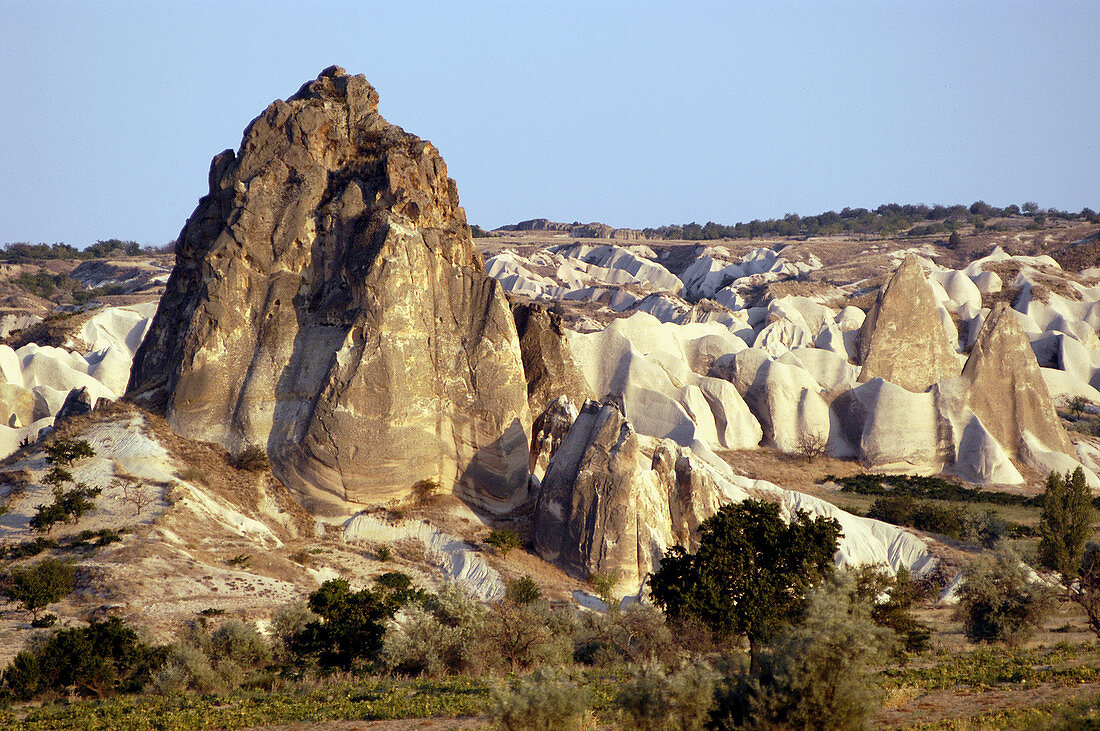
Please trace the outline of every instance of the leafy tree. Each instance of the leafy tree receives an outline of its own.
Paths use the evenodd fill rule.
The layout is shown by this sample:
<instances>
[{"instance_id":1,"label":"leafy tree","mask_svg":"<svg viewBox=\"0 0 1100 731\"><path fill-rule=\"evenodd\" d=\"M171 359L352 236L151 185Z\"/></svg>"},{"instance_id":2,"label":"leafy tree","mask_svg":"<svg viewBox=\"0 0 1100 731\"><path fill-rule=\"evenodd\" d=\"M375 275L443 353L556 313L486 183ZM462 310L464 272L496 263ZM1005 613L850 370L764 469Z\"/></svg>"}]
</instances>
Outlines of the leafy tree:
<instances>
[{"instance_id":1,"label":"leafy tree","mask_svg":"<svg viewBox=\"0 0 1100 731\"><path fill-rule=\"evenodd\" d=\"M619 576L617 572L613 571L607 572L599 572L591 574L588 578L588 582L601 600L610 608L617 607L618 603L615 600L614 588L619 583Z\"/></svg>"},{"instance_id":2,"label":"leafy tree","mask_svg":"<svg viewBox=\"0 0 1100 731\"><path fill-rule=\"evenodd\" d=\"M1072 474L1060 475L1052 471L1048 476L1039 523L1040 542L1038 551L1040 566L1059 572L1064 584L1068 587L1077 574L1083 556L1085 542L1092 531L1093 517L1092 497L1082 468L1078 467Z\"/></svg>"},{"instance_id":3,"label":"leafy tree","mask_svg":"<svg viewBox=\"0 0 1100 731\"><path fill-rule=\"evenodd\" d=\"M75 570L71 563L52 558L46 558L34 565L21 568L13 568L0 579L0 593L10 600L22 604L24 609L32 613L33 619L37 621L39 611L50 604L60 600L72 592L75 586Z\"/></svg>"},{"instance_id":4,"label":"leafy tree","mask_svg":"<svg viewBox=\"0 0 1100 731\"><path fill-rule=\"evenodd\" d=\"M322 666L331 667L336 666L351 670L359 659L376 657L381 649L387 621L391 620L399 609L410 601L423 599L425 593L412 587L410 578L397 572L391 572L376 578L376 587L353 591L346 579L334 579L326 581L309 596L309 609L321 618L309 623L291 639L291 650L297 654L316 658Z\"/></svg>"},{"instance_id":5,"label":"leafy tree","mask_svg":"<svg viewBox=\"0 0 1100 731\"><path fill-rule=\"evenodd\" d=\"M1089 628L1100 638L1100 546L1090 542L1087 547L1082 560L1078 581L1072 588L1071 598L1081 606L1087 616Z\"/></svg>"},{"instance_id":6,"label":"leafy tree","mask_svg":"<svg viewBox=\"0 0 1100 731\"><path fill-rule=\"evenodd\" d=\"M948 242L948 246L953 249L958 248L961 244L961 237L957 231L953 231L949 237Z\"/></svg>"},{"instance_id":7,"label":"leafy tree","mask_svg":"<svg viewBox=\"0 0 1100 731\"><path fill-rule=\"evenodd\" d=\"M504 558L513 549L521 546L522 542L518 533L511 529L492 529L486 540L486 544L496 549Z\"/></svg>"},{"instance_id":8,"label":"leafy tree","mask_svg":"<svg viewBox=\"0 0 1100 731\"><path fill-rule=\"evenodd\" d=\"M833 572L834 558L841 530L835 519L820 517L812 519L800 510L789 525L782 520L778 505L762 501L746 500L737 504L726 505L699 526L699 550L691 555L678 545L667 551L658 570L650 577L650 588L655 602L672 620L694 615L719 636L747 636L754 664L762 642L781 626L802 617L808 590Z\"/></svg>"},{"instance_id":9,"label":"leafy tree","mask_svg":"<svg viewBox=\"0 0 1100 731\"><path fill-rule=\"evenodd\" d=\"M79 695L94 695L101 698L117 692L136 692L149 679L151 672L164 660L165 650L143 644L134 630L125 626L120 618L111 618L104 622L93 621L86 627L63 629L55 632L43 642L19 653L4 673L2 683L4 690L17 698L26 700L50 691L60 691L71 687Z\"/></svg>"},{"instance_id":10,"label":"leafy tree","mask_svg":"<svg viewBox=\"0 0 1100 731\"><path fill-rule=\"evenodd\" d=\"M47 461L54 465L61 464L70 466L79 459L93 457L95 453L89 442L85 440L77 440L63 437L56 440L46 448Z\"/></svg>"},{"instance_id":11,"label":"leafy tree","mask_svg":"<svg viewBox=\"0 0 1100 731\"><path fill-rule=\"evenodd\" d=\"M71 472L59 466L55 466L44 476L43 480L46 484L50 485L56 489L67 482L73 481L73 476Z\"/></svg>"},{"instance_id":12,"label":"leafy tree","mask_svg":"<svg viewBox=\"0 0 1100 731\"><path fill-rule=\"evenodd\" d=\"M1006 549L999 552L992 557L983 557L970 564L964 571L956 614L963 622L966 636L973 641L1016 643L1025 639L1039 626L1049 610L1052 598L1051 593L1011 551Z\"/></svg>"},{"instance_id":13,"label":"leafy tree","mask_svg":"<svg viewBox=\"0 0 1100 731\"><path fill-rule=\"evenodd\" d=\"M870 617L877 626L891 629L902 639L905 651L921 652L928 648L931 637L931 627L917 620L912 611L912 607L919 597L920 592L912 580L909 571L903 567L892 578L878 566L867 565L855 570L852 599L870 606Z\"/></svg>"}]
</instances>

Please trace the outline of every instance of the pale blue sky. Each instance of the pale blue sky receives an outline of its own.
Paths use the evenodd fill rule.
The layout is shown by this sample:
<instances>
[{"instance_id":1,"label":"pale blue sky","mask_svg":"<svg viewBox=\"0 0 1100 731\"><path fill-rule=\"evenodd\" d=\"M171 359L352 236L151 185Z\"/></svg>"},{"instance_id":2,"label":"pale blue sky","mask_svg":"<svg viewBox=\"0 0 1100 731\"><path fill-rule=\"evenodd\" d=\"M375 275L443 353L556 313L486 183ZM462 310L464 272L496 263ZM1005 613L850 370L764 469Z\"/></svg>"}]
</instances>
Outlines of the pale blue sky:
<instances>
[{"instance_id":1,"label":"pale blue sky","mask_svg":"<svg viewBox=\"0 0 1100 731\"><path fill-rule=\"evenodd\" d=\"M81 246L109 236L160 244L175 237L205 189L210 157L239 143L244 127L275 98L285 98L331 63L365 75L379 89L383 116L438 145L456 181L470 221L490 228L534 216L638 227L711 220L723 223L884 203L1021 203L1026 200L1069 210L1100 207L1100 7L1096 2L539 3L327 2L52 3L0 2L0 171L0 241L65 241Z\"/></svg>"}]
</instances>

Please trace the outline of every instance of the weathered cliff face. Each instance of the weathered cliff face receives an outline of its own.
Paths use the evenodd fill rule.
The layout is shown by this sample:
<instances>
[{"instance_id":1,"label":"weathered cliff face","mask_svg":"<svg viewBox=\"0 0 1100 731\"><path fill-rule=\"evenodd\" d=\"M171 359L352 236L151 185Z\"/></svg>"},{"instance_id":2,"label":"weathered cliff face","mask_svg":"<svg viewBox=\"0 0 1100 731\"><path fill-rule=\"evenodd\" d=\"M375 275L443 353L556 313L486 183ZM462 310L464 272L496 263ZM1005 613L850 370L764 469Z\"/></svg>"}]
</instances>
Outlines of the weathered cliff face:
<instances>
[{"instance_id":1,"label":"weathered cliff face","mask_svg":"<svg viewBox=\"0 0 1100 731\"><path fill-rule=\"evenodd\" d=\"M657 565L668 546L679 544L694 550L698 525L726 501L719 487L704 472L694 467L692 453L671 441L638 436L616 405L587 401L553 456L539 492L534 519L534 544L539 555L583 579L594 573L614 573L620 578L619 593L634 592Z\"/></svg>"},{"instance_id":2,"label":"weathered cliff face","mask_svg":"<svg viewBox=\"0 0 1100 731\"><path fill-rule=\"evenodd\" d=\"M513 308L527 386L529 407L532 415L541 414L551 402L563 395L578 409L591 394L584 377L571 352L560 316L538 303L516 304Z\"/></svg>"},{"instance_id":3,"label":"weathered cliff face","mask_svg":"<svg viewBox=\"0 0 1100 731\"><path fill-rule=\"evenodd\" d=\"M1030 434L1049 449L1074 456L1073 446L1057 415L1034 353L1012 310L1003 302L996 305L986 319L963 370L962 377L968 386L967 403L986 428L1011 457L1018 457L1025 446L1025 434Z\"/></svg>"},{"instance_id":4,"label":"weathered cliff face","mask_svg":"<svg viewBox=\"0 0 1100 731\"><path fill-rule=\"evenodd\" d=\"M453 182L434 146L386 122L377 111L378 94L365 78L332 66L288 100L275 102L246 129L240 150L220 153L211 164L209 190L181 232L176 264L151 329L134 361L129 394L164 406L170 424L189 438L218 442L235 451L253 443L265 447L279 478L311 499L315 510L325 503L372 503L406 496L416 481L433 478L488 509L505 510L526 498L530 417L515 325L500 286L485 274Z\"/></svg>"},{"instance_id":5,"label":"weathered cliff face","mask_svg":"<svg viewBox=\"0 0 1100 731\"><path fill-rule=\"evenodd\" d=\"M883 288L861 327L858 343L859 358L863 367L858 380L864 383L878 376L912 392L924 392L935 382L960 375L960 360L946 336L936 304L934 291L916 257L910 254Z\"/></svg>"}]
</instances>

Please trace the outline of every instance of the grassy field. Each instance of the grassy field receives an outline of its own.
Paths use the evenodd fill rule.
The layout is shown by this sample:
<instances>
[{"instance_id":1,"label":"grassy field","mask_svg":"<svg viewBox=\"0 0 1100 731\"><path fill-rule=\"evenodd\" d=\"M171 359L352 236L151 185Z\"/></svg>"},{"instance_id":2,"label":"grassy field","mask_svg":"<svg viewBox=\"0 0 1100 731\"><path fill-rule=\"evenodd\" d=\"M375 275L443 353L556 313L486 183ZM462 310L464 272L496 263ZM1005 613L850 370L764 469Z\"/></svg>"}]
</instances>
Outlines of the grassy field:
<instances>
[{"instance_id":1,"label":"grassy field","mask_svg":"<svg viewBox=\"0 0 1100 731\"><path fill-rule=\"evenodd\" d=\"M491 692L494 679L461 677L417 680L338 677L326 681L277 683L273 690L243 690L223 695L190 695L173 698L150 695L125 696L102 701L55 702L0 711L0 728L44 731L55 729L235 729L274 725L320 728L324 722L396 719L465 719L463 727L490 726ZM881 669L878 676L886 690L886 702L873 721L874 727L935 729L1043 727L1061 717L1076 718L1095 713L1100 696L1100 643L1091 641L1020 648L989 647L952 650L942 648ZM585 670L574 673L574 679L589 690L595 719L603 728L618 728L612 699L625 677L621 670Z\"/></svg>"}]
</instances>

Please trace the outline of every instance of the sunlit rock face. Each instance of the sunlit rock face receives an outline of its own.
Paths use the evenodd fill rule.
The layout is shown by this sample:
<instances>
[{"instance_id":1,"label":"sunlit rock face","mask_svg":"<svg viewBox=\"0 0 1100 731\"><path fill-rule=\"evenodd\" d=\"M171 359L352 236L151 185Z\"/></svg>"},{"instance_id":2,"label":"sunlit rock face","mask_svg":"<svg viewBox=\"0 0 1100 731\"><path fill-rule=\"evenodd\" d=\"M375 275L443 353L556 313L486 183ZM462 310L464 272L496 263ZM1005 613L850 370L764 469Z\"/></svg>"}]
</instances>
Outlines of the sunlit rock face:
<instances>
[{"instance_id":1,"label":"sunlit rock face","mask_svg":"<svg viewBox=\"0 0 1100 731\"><path fill-rule=\"evenodd\" d=\"M959 375L961 363L946 335L933 290L917 258L910 254L884 287L862 325L859 337L859 360L864 365L858 380L863 383L878 376L912 392L923 392L936 382Z\"/></svg>"},{"instance_id":2,"label":"sunlit rock face","mask_svg":"<svg viewBox=\"0 0 1100 731\"><path fill-rule=\"evenodd\" d=\"M436 148L379 116L377 91L364 79L332 66L286 101L275 101L246 129L240 149L217 154L210 167L210 187L180 234L176 265L151 329L135 359L129 385L130 397L163 406L170 424L188 438L217 442L236 452L252 444L266 448L277 475L320 511L325 504L374 503L407 496L416 482L433 478L468 500L493 511L506 511L526 498L530 413L515 324L500 286L485 273L455 187Z\"/></svg>"}]
</instances>

